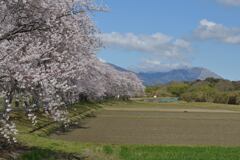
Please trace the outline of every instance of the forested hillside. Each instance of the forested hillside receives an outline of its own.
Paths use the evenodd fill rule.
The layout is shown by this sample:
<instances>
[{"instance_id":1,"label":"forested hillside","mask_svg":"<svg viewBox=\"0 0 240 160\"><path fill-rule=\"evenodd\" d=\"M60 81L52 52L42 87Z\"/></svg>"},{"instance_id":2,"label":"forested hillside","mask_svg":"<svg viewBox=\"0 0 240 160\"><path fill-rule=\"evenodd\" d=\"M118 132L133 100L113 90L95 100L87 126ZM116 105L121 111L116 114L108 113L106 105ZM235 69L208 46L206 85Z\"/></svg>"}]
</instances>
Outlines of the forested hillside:
<instances>
[{"instance_id":1,"label":"forested hillside","mask_svg":"<svg viewBox=\"0 0 240 160\"><path fill-rule=\"evenodd\" d=\"M232 81L220 79L209 78L205 80L199 80L192 82L172 82L168 84L164 85L155 86L151 87L147 87L146 92L147 95L153 97L151 96L168 97L178 97L182 100L189 102L211 102L215 103L232 104L240 104L240 82L238 81Z\"/></svg>"}]
</instances>

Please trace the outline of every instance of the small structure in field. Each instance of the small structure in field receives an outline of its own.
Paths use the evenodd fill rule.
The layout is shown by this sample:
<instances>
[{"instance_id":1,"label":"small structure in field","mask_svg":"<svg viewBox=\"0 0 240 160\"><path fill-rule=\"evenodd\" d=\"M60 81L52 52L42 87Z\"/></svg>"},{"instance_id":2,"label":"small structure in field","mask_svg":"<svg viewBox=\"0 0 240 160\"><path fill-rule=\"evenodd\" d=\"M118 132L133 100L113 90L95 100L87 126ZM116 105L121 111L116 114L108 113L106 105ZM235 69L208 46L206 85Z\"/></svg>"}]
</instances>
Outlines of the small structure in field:
<instances>
[{"instance_id":1,"label":"small structure in field","mask_svg":"<svg viewBox=\"0 0 240 160\"><path fill-rule=\"evenodd\" d=\"M147 102L152 102L165 103L169 103L178 102L179 100L179 98L177 97L159 97L159 98L156 96L152 97L154 98L148 98L143 100Z\"/></svg>"}]
</instances>

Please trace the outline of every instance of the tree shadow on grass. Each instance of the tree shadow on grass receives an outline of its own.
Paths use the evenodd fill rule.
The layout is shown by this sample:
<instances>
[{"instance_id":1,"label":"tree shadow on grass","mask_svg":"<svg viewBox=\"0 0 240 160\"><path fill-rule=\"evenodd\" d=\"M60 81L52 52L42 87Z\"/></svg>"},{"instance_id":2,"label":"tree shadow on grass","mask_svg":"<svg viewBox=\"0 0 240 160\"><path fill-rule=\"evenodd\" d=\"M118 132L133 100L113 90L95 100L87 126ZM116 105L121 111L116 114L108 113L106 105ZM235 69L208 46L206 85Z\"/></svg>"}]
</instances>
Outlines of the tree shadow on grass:
<instances>
[{"instance_id":1,"label":"tree shadow on grass","mask_svg":"<svg viewBox=\"0 0 240 160\"><path fill-rule=\"evenodd\" d=\"M80 155L76 154L65 153L57 152L46 149L33 148L28 151L20 156L19 157L17 160L83 160L87 158Z\"/></svg>"}]
</instances>

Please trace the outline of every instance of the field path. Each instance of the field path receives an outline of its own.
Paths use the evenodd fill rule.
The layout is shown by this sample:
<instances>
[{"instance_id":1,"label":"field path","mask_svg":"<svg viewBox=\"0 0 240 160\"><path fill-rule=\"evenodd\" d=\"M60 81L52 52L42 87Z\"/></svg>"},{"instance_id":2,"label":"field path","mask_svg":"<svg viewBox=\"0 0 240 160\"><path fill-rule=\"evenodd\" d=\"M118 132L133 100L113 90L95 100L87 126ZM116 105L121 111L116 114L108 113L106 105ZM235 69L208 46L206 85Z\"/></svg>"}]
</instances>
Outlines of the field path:
<instances>
[{"instance_id":1,"label":"field path","mask_svg":"<svg viewBox=\"0 0 240 160\"><path fill-rule=\"evenodd\" d=\"M219 109L209 110L211 109L181 109L167 108L163 108L165 109L161 108L152 107L144 108L122 108L118 107L120 108L112 107L105 107L104 109L108 111L136 111L153 112L153 111L160 112L188 112L205 113L240 113L239 111L235 111Z\"/></svg>"}]
</instances>

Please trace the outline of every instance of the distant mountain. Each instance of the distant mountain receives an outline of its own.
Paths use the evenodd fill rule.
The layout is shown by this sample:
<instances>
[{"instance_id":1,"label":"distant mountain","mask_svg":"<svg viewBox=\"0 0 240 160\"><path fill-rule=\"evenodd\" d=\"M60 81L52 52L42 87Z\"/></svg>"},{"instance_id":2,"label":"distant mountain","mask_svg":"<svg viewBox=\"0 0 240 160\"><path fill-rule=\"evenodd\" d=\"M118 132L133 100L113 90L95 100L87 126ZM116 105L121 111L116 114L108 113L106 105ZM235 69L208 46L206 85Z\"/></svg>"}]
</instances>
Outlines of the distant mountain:
<instances>
[{"instance_id":1,"label":"distant mountain","mask_svg":"<svg viewBox=\"0 0 240 160\"><path fill-rule=\"evenodd\" d=\"M109 63L106 63L111 66L115 69L122 72L132 72L128 70L113 64Z\"/></svg>"},{"instance_id":2,"label":"distant mountain","mask_svg":"<svg viewBox=\"0 0 240 160\"><path fill-rule=\"evenodd\" d=\"M204 80L207 78L213 78L222 79L222 77L211 71L205 68L195 67L193 68L177 69L166 72L144 72L136 73L137 76L143 81L144 85L151 86L151 85L164 84L174 81L187 81ZM112 64L108 64L110 65L114 68L120 71L125 72L133 72L128 70Z\"/></svg>"},{"instance_id":3,"label":"distant mountain","mask_svg":"<svg viewBox=\"0 0 240 160\"><path fill-rule=\"evenodd\" d=\"M156 72L138 73L138 77L142 80L145 85L150 85L165 84L174 81L189 81L200 80L204 80L207 78L213 78L222 79L222 77L213 72L210 71L210 70L203 68L195 67L193 68L179 69L168 71L170 72Z\"/></svg>"}]
</instances>

